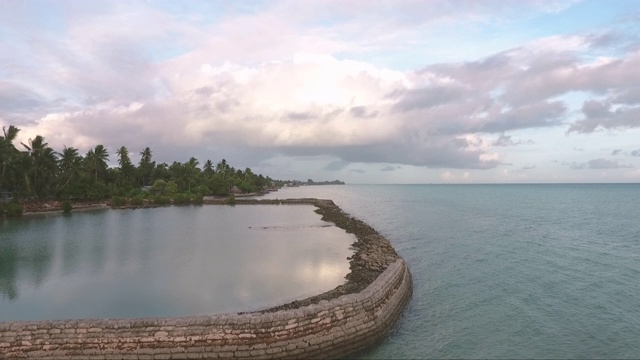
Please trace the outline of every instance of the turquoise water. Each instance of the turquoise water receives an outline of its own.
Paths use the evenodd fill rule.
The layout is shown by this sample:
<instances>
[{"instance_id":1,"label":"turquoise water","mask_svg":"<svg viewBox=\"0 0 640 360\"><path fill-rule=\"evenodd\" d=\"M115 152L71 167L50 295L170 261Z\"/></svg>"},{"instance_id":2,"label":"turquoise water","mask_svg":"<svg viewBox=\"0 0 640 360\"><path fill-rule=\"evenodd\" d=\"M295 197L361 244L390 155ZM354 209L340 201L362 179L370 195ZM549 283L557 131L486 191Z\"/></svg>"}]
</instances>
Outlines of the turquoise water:
<instances>
[{"instance_id":1,"label":"turquoise water","mask_svg":"<svg viewBox=\"0 0 640 360\"><path fill-rule=\"evenodd\" d=\"M320 219L313 206L238 205L232 206L171 207L150 209L84 211L65 216L58 214L27 216L20 219L0 220L0 321L81 318L149 317L191 315L253 310L275 305L327 291L344 282L349 269L347 257L354 253L349 248L355 237Z\"/></svg>"},{"instance_id":2,"label":"turquoise water","mask_svg":"<svg viewBox=\"0 0 640 360\"><path fill-rule=\"evenodd\" d=\"M632 184L566 185L379 185L313 186L286 189L267 195L274 198L303 197L331 198L346 211L370 224L389 239L397 250L408 262L413 274L414 295L406 310L389 337L383 343L357 355L361 358L385 359L390 358L640 358L640 185Z\"/></svg>"}]
</instances>

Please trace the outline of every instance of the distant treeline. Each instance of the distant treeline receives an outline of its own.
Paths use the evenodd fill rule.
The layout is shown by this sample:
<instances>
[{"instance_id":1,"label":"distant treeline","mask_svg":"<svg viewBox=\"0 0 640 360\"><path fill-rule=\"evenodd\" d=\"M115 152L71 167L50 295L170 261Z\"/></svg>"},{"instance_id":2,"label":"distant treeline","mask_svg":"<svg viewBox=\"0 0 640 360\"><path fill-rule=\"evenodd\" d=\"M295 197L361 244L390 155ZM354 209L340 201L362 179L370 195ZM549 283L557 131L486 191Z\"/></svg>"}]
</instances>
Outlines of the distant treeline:
<instances>
[{"instance_id":1,"label":"distant treeline","mask_svg":"<svg viewBox=\"0 0 640 360\"><path fill-rule=\"evenodd\" d=\"M346 184L344 182L339 180L327 181L316 182L309 178L306 184L307 185L342 185Z\"/></svg>"},{"instance_id":2,"label":"distant treeline","mask_svg":"<svg viewBox=\"0 0 640 360\"><path fill-rule=\"evenodd\" d=\"M42 136L38 135L27 144L21 143L17 148L14 142L20 129L12 125L4 128L0 141L0 196L18 199L103 199L115 196L134 197L145 191L152 191L157 194L186 194L227 196L234 187L245 193L263 191L277 185L275 181L260 174L255 174L248 167L243 170L234 168L223 159L214 164L211 160L206 160L201 169L199 160L193 157L183 163L176 161L170 164L154 162L152 150L147 146L140 153L140 159L137 165L131 161L129 148L123 146L114 151L119 167L108 167L110 155L104 145L97 145L82 156L76 148L65 146L60 153L52 149Z\"/></svg>"},{"instance_id":3,"label":"distant treeline","mask_svg":"<svg viewBox=\"0 0 640 360\"><path fill-rule=\"evenodd\" d=\"M319 185L342 185L346 184L344 182L339 180L327 181L323 181L317 182L311 179L309 179L305 182L297 180L293 180L277 181L276 184L279 188L280 187L284 185L293 186Z\"/></svg>"}]
</instances>

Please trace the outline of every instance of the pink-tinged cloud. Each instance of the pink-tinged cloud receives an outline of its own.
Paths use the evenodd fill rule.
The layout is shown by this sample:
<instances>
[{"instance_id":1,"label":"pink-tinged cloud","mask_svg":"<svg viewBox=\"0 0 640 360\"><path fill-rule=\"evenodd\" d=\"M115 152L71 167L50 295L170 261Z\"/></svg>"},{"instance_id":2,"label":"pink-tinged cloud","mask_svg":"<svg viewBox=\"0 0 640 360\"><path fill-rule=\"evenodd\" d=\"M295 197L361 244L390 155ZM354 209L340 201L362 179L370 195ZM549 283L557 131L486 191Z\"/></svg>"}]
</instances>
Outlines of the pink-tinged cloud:
<instances>
[{"instance_id":1,"label":"pink-tinged cloud","mask_svg":"<svg viewBox=\"0 0 640 360\"><path fill-rule=\"evenodd\" d=\"M532 1L505 6L503 1L401 1L391 6L386 2L312 1L277 1L259 5L184 3L174 12L144 2L88 4L62 1L56 9L60 25L51 31L37 21L28 3L9 2L17 16L0 15L7 29L0 46L0 124L21 126L23 136L44 135L57 149L65 145L86 149L100 142L111 149L124 145L136 150L152 145L183 159L191 149L236 152L259 162L274 156L309 157L330 156L326 171L346 171L351 163L376 164L376 169L397 169L397 163L431 168L492 169L520 161L519 168L535 162L527 152L552 153L545 135L573 142L565 148L588 148L590 157L562 159L576 167L606 167L592 148L587 138L602 129L621 133L640 128L640 40L622 30L604 27L543 36L481 56L435 63L426 56L415 69L396 68L374 60L384 56L407 57L418 47L426 54L440 29L482 29L499 20L506 29L535 16L560 16L575 4L556 1ZM577 92L586 98L577 103L569 97ZM637 148L610 145L628 153ZM212 13L192 11L200 5Z\"/></svg>"}]
</instances>

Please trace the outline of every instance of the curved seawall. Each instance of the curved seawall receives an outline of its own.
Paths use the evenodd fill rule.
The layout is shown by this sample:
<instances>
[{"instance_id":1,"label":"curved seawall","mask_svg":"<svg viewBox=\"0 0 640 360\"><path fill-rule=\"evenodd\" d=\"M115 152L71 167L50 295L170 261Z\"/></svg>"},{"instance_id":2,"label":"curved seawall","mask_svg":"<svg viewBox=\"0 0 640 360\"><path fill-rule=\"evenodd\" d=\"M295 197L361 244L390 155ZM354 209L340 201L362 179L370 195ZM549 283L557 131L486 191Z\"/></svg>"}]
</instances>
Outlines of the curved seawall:
<instances>
[{"instance_id":1,"label":"curved seawall","mask_svg":"<svg viewBox=\"0 0 640 360\"><path fill-rule=\"evenodd\" d=\"M332 201L306 199L277 201L286 204L315 204L323 218L356 235L355 254L350 260L351 271L345 284L324 294L259 312L171 318L120 319L94 319L0 323L0 358L102 359L199 359L232 358L268 359L285 358L323 358L343 356L371 345L383 338L396 321L412 293L411 275L405 261L398 256L387 241L366 224L343 213ZM272 203L274 202L249 200L237 203Z\"/></svg>"}]
</instances>

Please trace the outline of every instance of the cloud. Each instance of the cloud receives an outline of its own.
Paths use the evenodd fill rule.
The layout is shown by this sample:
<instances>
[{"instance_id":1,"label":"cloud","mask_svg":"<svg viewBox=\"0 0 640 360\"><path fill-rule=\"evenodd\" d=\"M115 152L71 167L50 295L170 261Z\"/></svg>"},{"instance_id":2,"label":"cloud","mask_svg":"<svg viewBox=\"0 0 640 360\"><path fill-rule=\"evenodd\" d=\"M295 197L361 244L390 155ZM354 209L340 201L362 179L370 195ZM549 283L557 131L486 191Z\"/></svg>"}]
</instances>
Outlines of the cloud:
<instances>
[{"instance_id":1,"label":"cloud","mask_svg":"<svg viewBox=\"0 0 640 360\"><path fill-rule=\"evenodd\" d=\"M631 107L623 106L617 107L614 111L612 104L608 102L603 102L596 100L589 100L584 102L582 109L584 117L570 126L568 132L589 133L596 131L599 128L607 129L624 128L633 128L640 127L640 107Z\"/></svg>"},{"instance_id":2,"label":"cloud","mask_svg":"<svg viewBox=\"0 0 640 360\"><path fill-rule=\"evenodd\" d=\"M531 140L513 140L512 137L513 136L502 134L491 144L494 146L515 146L525 144L533 144L535 143Z\"/></svg>"},{"instance_id":3,"label":"cloud","mask_svg":"<svg viewBox=\"0 0 640 360\"><path fill-rule=\"evenodd\" d=\"M388 172L390 171L394 171L401 168L400 166L392 166L388 165L380 169L380 171Z\"/></svg>"},{"instance_id":4,"label":"cloud","mask_svg":"<svg viewBox=\"0 0 640 360\"><path fill-rule=\"evenodd\" d=\"M373 118L377 116L379 112L375 111L369 112L366 106L358 106L351 108L349 111L351 115L357 118Z\"/></svg>"},{"instance_id":5,"label":"cloud","mask_svg":"<svg viewBox=\"0 0 640 360\"><path fill-rule=\"evenodd\" d=\"M615 156L621 153L623 151L620 149L614 149L611 153L612 156Z\"/></svg>"},{"instance_id":6,"label":"cloud","mask_svg":"<svg viewBox=\"0 0 640 360\"><path fill-rule=\"evenodd\" d=\"M237 156L258 163L273 156L330 156L338 160L325 165L325 171L341 171L354 162L379 164L403 164L440 169L492 169L506 164L502 160L509 146L534 144L532 140L515 139L505 132L558 129L587 134L602 129L640 128L640 53L632 48L639 40L612 30L546 36L477 58L431 64L429 56L413 57L415 49L430 49L424 44L438 36L438 29L472 25L481 28L497 19L505 26L539 13L561 14L573 5L563 1L527 1L505 7L502 1L432 1L428 2L400 1L391 8L383 2L309 1L278 1L246 5L190 2L178 5L149 2L88 3L62 2L53 15L65 26L56 27L29 9L29 4L11 3L12 9L0 15L8 36L0 34L0 70L0 123L20 125L24 137L42 133L58 150L64 145L86 149L100 142L112 149L124 145L137 150L149 145L168 154L195 149L222 157ZM391 53L422 65L412 71L385 64ZM575 92L587 95L580 110L564 96ZM606 166L578 161L576 167ZM380 171L398 169L390 165Z\"/></svg>"},{"instance_id":7,"label":"cloud","mask_svg":"<svg viewBox=\"0 0 640 360\"><path fill-rule=\"evenodd\" d=\"M330 171L337 171L342 170L347 167L350 163L345 161L339 160L330 163L326 165L324 169Z\"/></svg>"},{"instance_id":8,"label":"cloud","mask_svg":"<svg viewBox=\"0 0 640 360\"><path fill-rule=\"evenodd\" d=\"M632 165L624 164L620 164L618 161L602 159L596 159L588 161L588 167L591 169L605 169L626 168L630 168L634 167Z\"/></svg>"},{"instance_id":9,"label":"cloud","mask_svg":"<svg viewBox=\"0 0 640 360\"><path fill-rule=\"evenodd\" d=\"M630 155L634 157L636 157L640 156L640 149L635 150L631 151Z\"/></svg>"},{"instance_id":10,"label":"cloud","mask_svg":"<svg viewBox=\"0 0 640 360\"><path fill-rule=\"evenodd\" d=\"M461 181L465 182L470 180L471 176L469 172L463 172L462 174L458 175L448 170L440 174L441 181L442 180L446 182L457 182Z\"/></svg>"},{"instance_id":11,"label":"cloud","mask_svg":"<svg viewBox=\"0 0 640 360\"><path fill-rule=\"evenodd\" d=\"M118 100L92 101L77 111L51 113L44 115L28 133L42 132L59 147L65 145L83 148L99 141L113 148L125 144L135 148L147 146L150 141L158 146L242 146L256 153L277 153L297 156L331 155L347 162L375 162L409 164L432 167L488 169L499 165L501 161L489 157L488 148L478 147L466 140L466 128L443 130L439 114L426 121L394 113L395 102L389 101L387 94L405 88L406 75L400 72L376 68L368 64L351 61L339 61L330 57L307 57L290 62L273 63L250 67L227 63L220 66L206 65L189 71L183 70L180 79L164 78L161 92L153 91L141 101L123 102ZM167 63L166 69L159 68L159 74L175 70L175 64ZM318 78L317 82L299 81L310 77ZM326 170L336 168L335 163ZM162 96L165 91L172 96Z\"/></svg>"},{"instance_id":12,"label":"cloud","mask_svg":"<svg viewBox=\"0 0 640 360\"><path fill-rule=\"evenodd\" d=\"M507 176L511 174L522 175L526 173L531 170L536 169L536 166L534 165L525 165L527 166L523 166L515 170L511 171L507 170L509 169L504 169L504 175L508 175Z\"/></svg>"},{"instance_id":13,"label":"cloud","mask_svg":"<svg viewBox=\"0 0 640 360\"><path fill-rule=\"evenodd\" d=\"M615 160L610 160L598 158L600 159L596 159L590 160L585 163L579 163L573 162L569 163L565 162L563 164L568 166L573 169L577 170L584 169L614 169L629 168L633 168L633 165L627 164L622 164Z\"/></svg>"},{"instance_id":14,"label":"cloud","mask_svg":"<svg viewBox=\"0 0 640 360\"><path fill-rule=\"evenodd\" d=\"M640 67L640 53L615 48L616 53L624 53L618 58L609 56L586 60L582 55L594 47L612 49L616 44L616 34L604 34L556 36L536 41L474 61L457 64L439 64L422 69L424 73L431 72L448 79L450 84L466 84L474 92L463 95L467 102L475 102L476 108L475 129L488 132L498 132L502 130L560 125L567 121L567 104L557 98L573 92L606 95L608 99L598 107L597 100L588 100L583 107L585 118L579 119L570 125L569 132L592 132L599 126L606 128L621 128L638 127L638 108L632 106L640 103L640 74L633 70ZM438 105L448 93L443 91L438 97L431 97ZM467 107L468 113L475 113ZM601 110L596 115L593 110Z\"/></svg>"},{"instance_id":15,"label":"cloud","mask_svg":"<svg viewBox=\"0 0 640 360\"><path fill-rule=\"evenodd\" d=\"M27 113L36 110L45 104L45 99L43 99L41 95L23 86L7 81L0 80L0 115L10 116L14 113Z\"/></svg>"},{"instance_id":16,"label":"cloud","mask_svg":"<svg viewBox=\"0 0 640 360\"><path fill-rule=\"evenodd\" d=\"M458 100L469 90L460 85L452 84L446 84L440 85L436 84L421 88L415 89L409 89L405 90L400 94L395 93L390 95L390 97L398 97L399 101L394 105L393 110L397 112L404 112L434 107Z\"/></svg>"}]
</instances>

